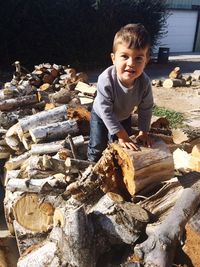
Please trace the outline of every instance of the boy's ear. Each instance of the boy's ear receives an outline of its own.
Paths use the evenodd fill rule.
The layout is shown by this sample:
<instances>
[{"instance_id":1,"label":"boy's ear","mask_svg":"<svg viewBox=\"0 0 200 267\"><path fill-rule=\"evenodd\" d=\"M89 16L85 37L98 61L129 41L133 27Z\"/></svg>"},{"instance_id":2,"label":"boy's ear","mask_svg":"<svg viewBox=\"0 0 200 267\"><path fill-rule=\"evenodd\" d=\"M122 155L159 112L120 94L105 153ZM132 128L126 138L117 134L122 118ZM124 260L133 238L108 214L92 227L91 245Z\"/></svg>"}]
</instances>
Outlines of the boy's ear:
<instances>
[{"instance_id":1,"label":"boy's ear","mask_svg":"<svg viewBox=\"0 0 200 267\"><path fill-rule=\"evenodd\" d=\"M114 53L109 54L111 55L111 59L114 65L115 60L115 56Z\"/></svg>"}]
</instances>

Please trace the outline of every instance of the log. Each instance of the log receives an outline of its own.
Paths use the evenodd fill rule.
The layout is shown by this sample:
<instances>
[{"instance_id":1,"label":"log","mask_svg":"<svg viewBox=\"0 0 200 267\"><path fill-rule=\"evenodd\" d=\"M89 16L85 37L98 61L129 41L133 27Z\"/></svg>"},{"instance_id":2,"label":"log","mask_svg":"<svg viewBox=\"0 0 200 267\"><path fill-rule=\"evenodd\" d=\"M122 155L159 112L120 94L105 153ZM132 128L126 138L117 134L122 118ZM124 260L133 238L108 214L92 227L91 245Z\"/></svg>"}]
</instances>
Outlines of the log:
<instances>
[{"instance_id":1,"label":"log","mask_svg":"<svg viewBox=\"0 0 200 267\"><path fill-rule=\"evenodd\" d=\"M81 82L79 81L76 86L75 89L76 90L80 92L84 95L95 96L97 89L96 87L92 86L89 85L83 82Z\"/></svg>"},{"instance_id":2,"label":"log","mask_svg":"<svg viewBox=\"0 0 200 267\"><path fill-rule=\"evenodd\" d=\"M22 145L18 137L17 133L20 127L18 122L16 125L15 123L12 127L11 126L8 130L5 137L6 142L10 148L14 150L14 151L18 151L21 150Z\"/></svg>"},{"instance_id":3,"label":"log","mask_svg":"<svg viewBox=\"0 0 200 267\"><path fill-rule=\"evenodd\" d=\"M7 190L14 192L18 191L23 192L39 193L44 194L51 193L55 192L60 193L64 192L66 187L66 183L64 179L63 180L59 180L55 177L54 176L50 177L41 179L22 179L16 178L10 179L7 183Z\"/></svg>"},{"instance_id":4,"label":"log","mask_svg":"<svg viewBox=\"0 0 200 267\"><path fill-rule=\"evenodd\" d=\"M66 90L65 88L61 88L59 91L52 94L49 94L49 98L50 102L54 103L67 104L69 103L72 98L72 94L68 91L70 90Z\"/></svg>"},{"instance_id":5,"label":"log","mask_svg":"<svg viewBox=\"0 0 200 267\"><path fill-rule=\"evenodd\" d=\"M30 266L45 267L45 266L52 267L59 267L60 265L59 259L57 255L59 254L59 252L56 244L50 241L46 241L46 242L40 244L32 247L26 251L24 255L21 256L17 264L17 267L25 267Z\"/></svg>"},{"instance_id":6,"label":"log","mask_svg":"<svg viewBox=\"0 0 200 267\"><path fill-rule=\"evenodd\" d=\"M0 111L10 111L23 106L28 106L32 104L36 104L38 101L37 95L28 95L26 96L21 96L16 98L4 100L0 100Z\"/></svg>"},{"instance_id":7,"label":"log","mask_svg":"<svg viewBox=\"0 0 200 267\"><path fill-rule=\"evenodd\" d=\"M56 141L47 143L37 144L32 144L31 146L30 153L33 155L48 154L52 154L56 153L61 149L64 147L65 141L66 140L59 140L61 141ZM69 150L69 155L71 155L71 153Z\"/></svg>"},{"instance_id":8,"label":"log","mask_svg":"<svg viewBox=\"0 0 200 267\"><path fill-rule=\"evenodd\" d=\"M150 193L148 192L149 197L145 197L143 201L141 194L139 196L135 195L135 200L136 202L137 198L142 199L136 203L146 210L150 212L153 216L154 220L158 221L156 220L162 221L164 217L168 214L172 207L173 207L180 196L183 190L183 187L177 178L173 178L168 181L164 182L163 181L160 188L159 186L159 190L152 194L151 190ZM143 193L142 196L144 195Z\"/></svg>"},{"instance_id":9,"label":"log","mask_svg":"<svg viewBox=\"0 0 200 267\"><path fill-rule=\"evenodd\" d=\"M31 116L29 116L19 120L19 124L20 128L18 131L19 136L22 136L25 131L26 133L29 129L37 127L43 125L47 125L47 124L61 121L66 120L67 116L67 107L66 105L62 105L64 106L57 107L53 109L46 111L46 110L39 113L37 113Z\"/></svg>"},{"instance_id":10,"label":"log","mask_svg":"<svg viewBox=\"0 0 200 267\"><path fill-rule=\"evenodd\" d=\"M94 235L93 226L90 219L86 214L83 206L81 206L76 209L71 209L73 210L66 209L65 216L64 214L65 219L65 223L63 226L63 230L67 241L66 245L67 249L65 251L65 256L69 265L71 266L88 267L88 266L92 267L96 266L95 258Z\"/></svg>"},{"instance_id":11,"label":"log","mask_svg":"<svg viewBox=\"0 0 200 267\"><path fill-rule=\"evenodd\" d=\"M95 171L100 174L103 180L104 184L104 190L119 193L123 193L128 192L132 196L134 195L144 188L153 183L158 183L162 181L167 180L173 177L174 171L173 157L166 145L163 141L154 137L154 142L152 148L140 147L141 151L136 151L124 149L117 144L113 143L104 151L103 155L95 167Z\"/></svg>"},{"instance_id":12,"label":"log","mask_svg":"<svg viewBox=\"0 0 200 267\"><path fill-rule=\"evenodd\" d=\"M43 242L46 240L49 233L48 232L43 232L35 233L31 231L26 229L19 224L15 219L13 223L15 233L15 237L17 242L17 245L20 256L30 247L34 246Z\"/></svg>"},{"instance_id":13,"label":"log","mask_svg":"<svg viewBox=\"0 0 200 267\"><path fill-rule=\"evenodd\" d=\"M69 134L70 134L74 135L78 133L79 129L78 128L77 122L73 120L67 120L69 121L65 121L56 123L49 124L46 126L40 126L35 128L29 129L29 132L34 142L37 143L44 141L52 140L53 139L57 139L57 140L65 137Z\"/></svg>"},{"instance_id":14,"label":"log","mask_svg":"<svg viewBox=\"0 0 200 267\"><path fill-rule=\"evenodd\" d=\"M26 229L31 231L37 233L47 232L52 226L53 220L54 206L49 202L44 201L40 201L42 200L37 194L31 193L23 193L22 195L17 198L14 199L13 208L13 212L15 220L23 227Z\"/></svg>"},{"instance_id":15,"label":"log","mask_svg":"<svg viewBox=\"0 0 200 267\"><path fill-rule=\"evenodd\" d=\"M112 245L117 244L123 243L130 244L134 244L136 240L137 240L149 221L149 217L147 212L138 205L124 201L122 197L116 194L112 193L108 193L102 197L91 209L89 213L92 216L93 224L101 228L98 230L106 235L107 239Z\"/></svg>"},{"instance_id":16,"label":"log","mask_svg":"<svg viewBox=\"0 0 200 267\"><path fill-rule=\"evenodd\" d=\"M174 207L169 214L161 224L156 227L154 227L154 231L150 230L147 234L149 238L141 244L135 246L134 251L136 255L141 259L144 259L144 264L150 266L155 267L159 266L166 267L172 266L177 244L181 237L186 224L190 218L195 212L200 202L200 175L198 172L198 178L196 183L195 183L189 188L184 189L180 197L177 201Z\"/></svg>"},{"instance_id":17,"label":"log","mask_svg":"<svg viewBox=\"0 0 200 267\"><path fill-rule=\"evenodd\" d=\"M184 86L186 85L186 81L183 79L166 79L163 83L163 87L169 89L169 88L178 87Z\"/></svg>"},{"instance_id":18,"label":"log","mask_svg":"<svg viewBox=\"0 0 200 267\"><path fill-rule=\"evenodd\" d=\"M4 166L7 170L11 170L18 169L22 164L22 163L30 157L30 152L28 152L30 151L26 152L16 157L12 157L6 162Z\"/></svg>"},{"instance_id":19,"label":"log","mask_svg":"<svg viewBox=\"0 0 200 267\"><path fill-rule=\"evenodd\" d=\"M71 173L76 172L74 173L81 171L81 170L83 171L84 170L91 165L93 165L93 163L89 161L77 159L73 159L68 157L65 161L65 165L67 170Z\"/></svg>"},{"instance_id":20,"label":"log","mask_svg":"<svg viewBox=\"0 0 200 267\"><path fill-rule=\"evenodd\" d=\"M192 78L194 78L196 80L200 80L200 70L195 70L192 74Z\"/></svg>"},{"instance_id":21,"label":"log","mask_svg":"<svg viewBox=\"0 0 200 267\"><path fill-rule=\"evenodd\" d=\"M12 152L13 154L13 151L9 146L5 145L0 145L0 159L8 159L10 156Z\"/></svg>"}]
</instances>

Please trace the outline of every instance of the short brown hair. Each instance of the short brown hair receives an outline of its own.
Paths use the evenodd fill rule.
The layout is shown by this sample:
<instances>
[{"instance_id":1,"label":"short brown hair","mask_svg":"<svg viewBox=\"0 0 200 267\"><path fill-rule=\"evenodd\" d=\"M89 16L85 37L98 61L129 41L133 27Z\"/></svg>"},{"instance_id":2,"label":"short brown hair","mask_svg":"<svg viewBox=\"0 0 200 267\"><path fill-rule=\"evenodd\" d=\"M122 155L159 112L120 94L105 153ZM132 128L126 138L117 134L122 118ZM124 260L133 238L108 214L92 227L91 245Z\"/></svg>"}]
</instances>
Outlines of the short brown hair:
<instances>
[{"instance_id":1,"label":"short brown hair","mask_svg":"<svg viewBox=\"0 0 200 267\"><path fill-rule=\"evenodd\" d=\"M138 23L139 24L128 24L121 28L115 35L113 43L113 53L115 53L117 48L117 45L120 44L126 43L128 48L134 49L138 49L143 48L141 49L148 47L150 48L151 44L151 41L150 36L148 32L142 24Z\"/></svg>"}]
</instances>

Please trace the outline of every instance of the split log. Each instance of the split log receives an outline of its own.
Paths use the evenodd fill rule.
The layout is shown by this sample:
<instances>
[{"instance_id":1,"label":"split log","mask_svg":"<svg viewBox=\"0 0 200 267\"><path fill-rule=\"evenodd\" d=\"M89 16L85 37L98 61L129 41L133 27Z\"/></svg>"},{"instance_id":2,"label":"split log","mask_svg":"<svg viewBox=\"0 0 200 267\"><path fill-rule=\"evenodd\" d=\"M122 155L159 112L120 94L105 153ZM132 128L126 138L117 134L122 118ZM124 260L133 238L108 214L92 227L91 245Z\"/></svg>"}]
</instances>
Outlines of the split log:
<instances>
[{"instance_id":1,"label":"split log","mask_svg":"<svg viewBox=\"0 0 200 267\"><path fill-rule=\"evenodd\" d=\"M52 94L49 94L49 98L50 102L54 103L67 104L69 103L72 98L72 93L69 92L71 91L64 89L66 88L61 88L59 91Z\"/></svg>"},{"instance_id":2,"label":"split log","mask_svg":"<svg viewBox=\"0 0 200 267\"><path fill-rule=\"evenodd\" d=\"M9 146L5 145L0 145L0 159L6 159L10 157L10 156L13 152L13 151Z\"/></svg>"},{"instance_id":3,"label":"split log","mask_svg":"<svg viewBox=\"0 0 200 267\"><path fill-rule=\"evenodd\" d=\"M193 145L194 145L200 142L200 129L196 128L197 129L184 128L182 129L172 129L172 132L173 140L175 144L179 144L185 142L191 143L192 141Z\"/></svg>"},{"instance_id":4,"label":"split log","mask_svg":"<svg viewBox=\"0 0 200 267\"><path fill-rule=\"evenodd\" d=\"M18 176L20 178L35 178L33 179L39 178L43 178L48 177L57 173L61 173L66 174L67 169L65 165L65 161L63 160L52 158L51 157L47 155L39 156L39 158L36 154L35 156L31 155L22 165Z\"/></svg>"},{"instance_id":5,"label":"split log","mask_svg":"<svg viewBox=\"0 0 200 267\"><path fill-rule=\"evenodd\" d=\"M73 120L67 120L69 121L65 121L56 123L49 124L46 126L40 126L35 128L29 129L29 132L34 142L37 143L41 142L45 140L48 141L48 140L57 139L57 140L65 137L69 134L70 134L74 135L78 133L79 129L78 128L77 122Z\"/></svg>"},{"instance_id":6,"label":"split log","mask_svg":"<svg viewBox=\"0 0 200 267\"><path fill-rule=\"evenodd\" d=\"M152 116L151 121L151 128L168 129L169 129L169 121L168 119L164 117ZM132 113L131 116L131 126L133 127L137 127L138 125L138 114L134 113Z\"/></svg>"},{"instance_id":7,"label":"split log","mask_svg":"<svg viewBox=\"0 0 200 267\"><path fill-rule=\"evenodd\" d=\"M88 135L90 130L90 113L85 107L78 105L77 104L75 108L71 107L68 108L68 117L69 119L73 119L77 120L78 126L80 130L80 133L84 135Z\"/></svg>"},{"instance_id":8,"label":"split log","mask_svg":"<svg viewBox=\"0 0 200 267\"><path fill-rule=\"evenodd\" d=\"M148 190L148 195L151 195L148 197L144 197L144 201L143 199L143 195L147 192L144 188L145 193L141 192L139 196L136 195L134 201L138 200L137 199L137 198L141 199L137 204L138 204L143 208L148 211L153 215L154 221L156 220L162 221L164 217L168 214L172 207L173 207L180 196L183 190L183 187L177 178L172 178L172 179L166 182L162 182L161 186L156 192L152 194L151 190L152 191L156 189Z\"/></svg>"},{"instance_id":9,"label":"split log","mask_svg":"<svg viewBox=\"0 0 200 267\"><path fill-rule=\"evenodd\" d=\"M195 70L192 74L192 78L194 78L196 80L200 80L200 70Z\"/></svg>"},{"instance_id":10,"label":"split log","mask_svg":"<svg viewBox=\"0 0 200 267\"><path fill-rule=\"evenodd\" d=\"M152 148L140 147L141 151L135 151L127 149L123 149L120 145L113 143L104 151L103 155L95 167L95 171L99 173L103 179L104 185L104 189L106 192L108 191L120 193L119 191L128 192L132 196L150 184L170 179L173 175L174 171L173 157L166 145L162 140L153 138L155 139Z\"/></svg>"},{"instance_id":11,"label":"split log","mask_svg":"<svg viewBox=\"0 0 200 267\"><path fill-rule=\"evenodd\" d=\"M196 183L195 183L189 188L184 189L180 197L172 210L163 222L154 229L154 231L150 230L147 234L149 236L148 239L141 244L135 246L134 252L140 259L144 259L145 266L146 265L154 267L154 266L167 267L172 266L177 244L181 237L186 224L190 218L195 212L200 202L200 175L198 172L197 176L198 178Z\"/></svg>"},{"instance_id":12,"label":"split log","mask_svg":"<svg viewBox=\"0 0 200 267\"><path fill-rule=\"evenodd\" d=\"M37 127L42 125L46 125L50 123L53 123L61 121L66 120L67 116L67 106L63 105L64 106L57 107L53 109L46 111L46 110L36 114L24 118L19 120L19 125L20 129L18 129L18 134L20 138L23 134L23 133L28 131L29 129Z\"/></svg>"},{"instance_id":13,"label":"split log","mask_svg":"<svg viewBox=\"0 0 200 267\"><path fill-rule=\"evenodd\" d=\"M4 166L7 170L11 170L18 169L24 161L28 159L30 156L30 152L28 152L30 151L26 152L16 157L12 157L6 162Z\"/></svg>"},{"instance_id":14,"label":"split log","mask_svg":"<svg viewBox=\"0 0 200 267\"><path fill-rule=\"evenodd\" d=\"M18 124L14 124L12 127L11 126L8 130L5 137L6 142L10 148L14 150L14 151L18 151L21 150L22 145L18 137L17 133L20 128L19 123L16 123Z\"/></svg>"},{"instance_id":15,"label":"split log","mask_svg":"<svg viewBox=\"0 0 200 267\"><path fill-rule=\"evenodd\" d=\"M176 149L173 153L173 155L175 167L177 170L181 170L185 172L190 171L195 171L200 172L200 155L199 150L200 144L194 146L191 153L187 153L186 151L180 149Z\"/></svg>"},{"instance_id":16,"label":"split log","mask_svg":"<svg viewBox=\"0 0 200 267\"><path fill-rule=\"evenodd\" d=\"M59 252L56 244L50 241L45 241L47 242L42 243L39 245L34 246L27 250L24 255L21 256L17 264L17 267L23 267L32 266L43 267L47 266L52 267L59 267L60 265L60 261L57 255L59 254Z\"/></svg>"},{"instance_id":17,"label":"split log","mask_svg":"<svg viewBox=\"0 0 200 267\"><path fill-rule=\"evenodd\" d=\"M179 87L184 86L186 85L186 81L183 79L166 79L163 83L163 87L169 89L167 88Z\"/></svg>"},{"instance_id":18,"label":"split log","mask_svg":"<svg viewBox=\"0 0 200 267\"><path fill-rule=\"evenodd\" d=\"M17 243L18 250L20 255L21 255L30 247L34 246L43 242L46 240L49 233L47 231L36 233L26 229L22 226L21 226L15 219L13 223L15 234L15 236Z\"/></svg>"},{"instance_id":19,"label":"split log","mask_svg":"<svg viewBox=\"0 0 200 267\"><path fill-rule=\"evenodd\" d=\"M75 90L79 91L80 92L84 95L92 96L94 97L96 93L97 89L96 87L92 86L89 85L83 82L78 82L75 88Z\"/></svg>"},{"instance_id":20,"label":"split log","mask_svg":"<svg viewBox=\"0 0 200 267\"><path fill-rule=\"evenodd\" d=\"M38 101L37 95L29 95L27 96L22 96L15 98L11 99L3 100L0 101L0 110L3 111L10 111L15 109L19 107L26 106L28 106L32 104L36 104Z\"/></svg>"},{"instance_id":21,"label":"split log","mask_svg":"<svg viewBox=\"0 0 200 267\"><path fill-rule=\"evenodd\" d=\"M22 192L26 192L37 193L46 194L51 192L52 193L54 192L61 193L65 191L67 185L64 179L60 180L58 179L54 176L50 177L41 179L18 179L20 178L13 179L15 178L8 180L6 189L12 192L18 191Z\"/></svg>"},{"instance_id":22,"label":"split log","mask_svg":"<svg viewBox=\"0 0 200 267\"><path fill-rule=\"evenodd\" d=\"M84 207L82 206L71 210L65 208L64 215L64 224L62 227L67 243L65 243L66 248L65 252L65 256L66 260L70 266L88 267L88 266L92 267L96 266L95 257L94 236L94 232L92 223L90 218L86 215Z\"/></svg>"},{"instance_id":23,"label":"split log","mask_svg":"<svg viewBox=\"0 0 200 267\"><path fill-rule=\"evenodd\" d=\"M68 157L65 161L65 164L66 168L69 173L73 173L73 172L77 173L82 170L82 171L84 170L91 165L93 165L93 163L89 161L77 159L73 159Z\"/></svg>"},{"instance_id":24,"label":"split log","mask_svg":"<svg viewBox=\"0 0 200 267\"><path fill-rule=\"evenodd\" d=\"M151 128L158 128L163 129L161 128L168 129L169 129L169 121L168 119L164 117L152 116L151 123Z\"/></svg>"},{"instance_id":25,"label":"split log","mask_svg":"<svg viewBox=\"0 0 200 267\"><path fill-rule=\"evenodd\" d=\"M122 243L130 244L134 244L136 240L137 240L149 221L149 217L147 212L138 205L124 201L122 197L116 194L112 193L108 193L102 197L91 209L89 213L92 217L93 222L94 220L94 225L98 225L100 227L100 231L106 235L108 241L112 244L124 244Z\"/></svg>"}]
</instances>

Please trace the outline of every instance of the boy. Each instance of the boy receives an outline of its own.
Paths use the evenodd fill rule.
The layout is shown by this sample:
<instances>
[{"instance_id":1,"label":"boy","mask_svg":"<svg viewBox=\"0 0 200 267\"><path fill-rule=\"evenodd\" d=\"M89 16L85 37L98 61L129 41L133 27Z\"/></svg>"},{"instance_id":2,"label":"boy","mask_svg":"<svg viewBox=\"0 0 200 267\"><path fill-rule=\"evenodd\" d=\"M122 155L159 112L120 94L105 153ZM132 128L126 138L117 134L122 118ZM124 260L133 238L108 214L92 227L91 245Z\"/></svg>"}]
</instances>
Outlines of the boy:
<instances>
[{"instance_id":1,"label":"boy","mask_svg":"<svg viewBox=\"0 0 200 267\"><path fill-rule=\"evenodd\" d=\"M151 141L148 135L152 113L153 101L151 82L148 76L144 73L144 69L149 60L150 40L150 36L142 24L128 24L120 29L115 35L113 45L113 53L111 53L111 57L113 65L109 67L99 76L97 84L97 95L94 101L91 114L90 129L90 139L88 149L88 161L98 161L101 156L103 151L107 146L108 140L112 141L116 139L122 147L135 150L139 149L137 145L128 137L131 135L131 113L135 107L138 107L138 121L139 133L135 140L142 142L145 146L151 147Z\"/></svg>"}]
</instances>

